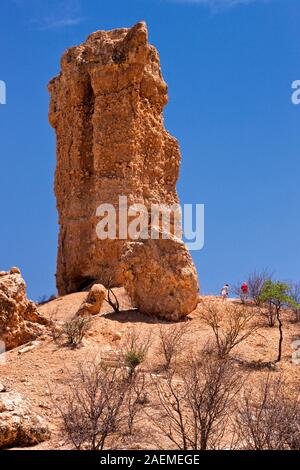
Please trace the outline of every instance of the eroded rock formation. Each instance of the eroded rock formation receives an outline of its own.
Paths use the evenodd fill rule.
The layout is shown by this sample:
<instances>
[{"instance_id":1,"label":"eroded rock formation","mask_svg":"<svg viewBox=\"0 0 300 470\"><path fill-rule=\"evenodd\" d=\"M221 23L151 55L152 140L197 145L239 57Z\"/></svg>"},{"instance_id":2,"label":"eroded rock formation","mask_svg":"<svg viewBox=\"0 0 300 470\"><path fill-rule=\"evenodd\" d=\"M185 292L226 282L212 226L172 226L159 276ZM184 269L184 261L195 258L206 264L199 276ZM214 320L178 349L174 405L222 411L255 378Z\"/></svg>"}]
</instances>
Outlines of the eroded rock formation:
<instances>
[{"instance_id":1,"label":"eroded rock formation","mask_svg":"<svg viewBox=\"0 0 300 470\"><path fill-rule=\"evenodd\" d=\"M48 322L38 312L35 304L27 299L26 294L26 285L19 268L12 268L10 272L0 271L0 341L4 342L6 351L12 349L34 339L38 336L43 333L43 326Z\"/></svg>"},{"instance_id":2,"label":"eroded rock formation","mask_svg":"<svg viewBox=\"0 0 300 470\"><path fill-rule=\"evenodd\" d=\"M150 208L152 204L172 205L178 203L176 188L181 157L177 141L164 128L162 111L168 100L167 87L162 77L159 57L155 48L149 44L146 25L142 22L129 29L120 29L94 32L82 45L69 49L62 58L60 75L52 80L49 85L51 100L49 118L51 125L56 129L57 141L57 165L55 183L60 228L57 273L57 287L61 295L80 290L94 281L104 284L121 285L125 282L139 309L169 318L169 312L174 310L176 319L186 315L196 307L198 296L198 286L197 275L191 258L181 241L174 237L165 244L153 241L144 242L145 249L141 252L139 245L134 249L131 241L117 239L100 241L96 232L97 221L96 210L100 204L113 204L117 209L120 196L127 196L128 204L141 203ZM136 265L133 269L133 257L130 257L130 273L125 271L129 245L136 254L142 252L143 257L134 256ZM157 300L159 281L164 285L160 295L161 308ZM139 286L130 285L140 271ZM145 282L146 297L142 300L142 278ZM168 257L167 277L164 272L164 263ZM122 258L122 270L118 269ZM154 268L153 273L149 272L150 266Z\"/></svg>"}]
</instances>

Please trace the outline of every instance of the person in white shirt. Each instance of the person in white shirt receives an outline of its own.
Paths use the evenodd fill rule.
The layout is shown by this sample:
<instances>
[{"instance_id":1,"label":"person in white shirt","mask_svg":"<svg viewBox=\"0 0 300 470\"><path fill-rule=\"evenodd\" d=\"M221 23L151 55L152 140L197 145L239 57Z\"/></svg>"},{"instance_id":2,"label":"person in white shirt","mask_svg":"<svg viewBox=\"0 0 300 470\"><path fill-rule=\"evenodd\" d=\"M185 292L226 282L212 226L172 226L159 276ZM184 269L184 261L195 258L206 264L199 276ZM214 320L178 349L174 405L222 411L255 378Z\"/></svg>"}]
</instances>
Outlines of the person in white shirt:
<instances>
[{"instance_id":1,"label":"person in white shirt","mask_svg":"<svg viewBox=\"0 0 300 470\"><path fill-rule=\"evenodd\" d=\"M221 292L222 299L223 301L227 300L229 293L229 285L227 284L225 284L222 289Z\"/></svg>"}]
</instances>

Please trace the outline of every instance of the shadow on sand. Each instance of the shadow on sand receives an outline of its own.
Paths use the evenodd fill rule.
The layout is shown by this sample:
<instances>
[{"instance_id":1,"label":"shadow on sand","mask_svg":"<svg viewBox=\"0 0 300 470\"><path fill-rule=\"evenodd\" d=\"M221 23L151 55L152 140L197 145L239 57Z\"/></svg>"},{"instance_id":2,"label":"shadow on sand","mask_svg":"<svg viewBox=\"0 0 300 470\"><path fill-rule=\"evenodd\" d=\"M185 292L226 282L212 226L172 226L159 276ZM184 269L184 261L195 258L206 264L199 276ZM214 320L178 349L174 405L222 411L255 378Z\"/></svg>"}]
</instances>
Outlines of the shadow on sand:
<instances>
[{"instance_id":1,"label":"shadow on sand","mask_svg":"<svg viewBox=\"0 0 300 470\"><path fill-rule=\"evenodd\" d=\"M128 309L126 310L120 310L119 314L112 311L105 313L101 315L102 317L112 321L116 321L122 323L135 323L158 324L175 324L167 320L162 319L156 316L152 316L140 313L138 309ZM185 316L179 323L187 322L191 321L191 318Z\"/></svg>"}]
</instances>

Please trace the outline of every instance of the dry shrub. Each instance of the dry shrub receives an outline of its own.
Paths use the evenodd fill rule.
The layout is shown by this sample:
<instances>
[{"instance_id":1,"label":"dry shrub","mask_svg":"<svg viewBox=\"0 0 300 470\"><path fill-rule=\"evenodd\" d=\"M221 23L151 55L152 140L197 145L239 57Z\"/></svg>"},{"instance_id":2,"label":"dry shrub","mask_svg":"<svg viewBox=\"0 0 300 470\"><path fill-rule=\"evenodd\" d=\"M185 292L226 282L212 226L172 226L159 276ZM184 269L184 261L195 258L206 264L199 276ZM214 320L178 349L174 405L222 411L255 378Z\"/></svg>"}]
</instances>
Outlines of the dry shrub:
<instances>
[{"instance_id":1,"label":"dry shrub","mask_svg":"<svg viewBox=\"0 0 300 470\"><path fill-rule=\"evenodd\" d=\"M219 358L227 358L234 348L253 334L260 327L256 320L257 312L255 308L247 309L239 305L234 305L220 308L218 304L212 304L210 305L206 305L201 316L204 323L210 327L213 332Z\"/></svg>"},{"instance_id":2,"label":"dry shrub","mask_svg":"<svg viewBox=\"0 0 300 470\"><path fill-rule=\"evenodd\" d=\"M58 314L58 307L57 307L50 313L49 320L49 325L51 336L53 340L55 343L59 343L60 340L63 334L63 328L59 324L57 316Z\"/></svg>"},{"instance_id":3,"label":"dry shrub","mask_svg":"<svg viewBox=\"0 0 300 470\"><path fill-rule=\"evenodd\" d=\"M48 295L43 295L43 296L39 298L37 304L40 306L44 305L51 302L56 299L57 299L57 296L54 294L53 294L49 297L46 296Z\"/></svg>"},{"instance_id":4,"label":"dry shrub","mask_svg":"<svg viewBox=\"0 0 300 470\"><path fill-rule=\"evenodd\" d=\"M240 448L250 450L300 450L300 407L298 394L289 391L285 383L279 378L273 380L269 374L266 379L260 382L259 386L254 389L249 387L244 390L242 398L237 402L237 410L235 423L237 436L237 440Z\"/></svg>"},{"instance_id":5,"label":"dry shrub","mask_svg":"<svg viewBox=\"0 0 300 470\"><path fill-rule=\"evenodd\" d=\"M292 283L290 287L289 293L290 297L294 300L294 302L299 305L296 306L292 309L294 314L294 321L296 322L300 322L300 308L298 307L300 304L300 284L299 282L297 283Z\"/></svg>"},{"instance_id":6,"label":"dry shrub","mask_svg":"<svg viewBox=\"0 0 300 470\"><path fill-rule=\"evenodd\" d=\"M145 374L141 372L138 372L133 375L128 383L128 387L125 401L124 402L124 411L125 417L127 424L128 432L131 436L134 431L134 427L136 423L140 417L143 410L148 404L149 402L146 390L146 378Z\"/></svg>"},{"instance_id":7,"label":"dry shrub","mask_svg":"<svg viewBox=\"0 0 300 470\"><path fill-rule=\"evenodd\" d=\"M179 353L182 350L185 338L188 333L188 323L180 323L182 324L170 325L166 327L161 326L159 333L159 353L164 359L164 368L169 369Z\"/></svg>"},{"instance_id":8,"label":"dry shrub","mask_svg":"<svg viewBox=\"0 0 300 470\"><path fill-rule=\"evenodd\" d=\"M67 337L67 344L75 348L81 343L85 335L89 330L91 326L92 321L90 316L75 316L70 320L66 321L63 326L63 331Z\"/></svg>"},{"instance_id":9,"label":"dry shrub","mask_svg":"<svg viewBox=\"0 0 300 470\"><path fill-rule=\"evenodd\" d=\"M53 403L62 419L62 431L67 435L67 439L78 450L103 450L107 444L112 445L117 443L122 436L134 433L135 425L142 415L144 408L149 404L146 389L146 377L144 373L137 372L129 379L126 369L120 364L114 367L107 367L95 358L87 362L78 364L75 373L68 371L68 378L67 382L68 392L64 394L63 399L55 400L52 394Z\"/></svg>"},{"instance_id":10,"label":"dry shrub","mask_svg":"<svg viewBox=\"0 0 300 470\"><path fill-rule=\"evenodd\" d=\"M260 310L260 315L266 319L267 325L271 328L273 328L275 326L276 320L276 310L273 308L272 303L269 303L267 307L261 307Z\"/></svg>"},{"instance_id":11,"label":"dry shrub","mask_svg":"<svg viewBox=\"0 0 300 470\"><path fill-rule=\"evenodd\" d=\"M108 439L111 435L116 434L122 420L124 419L121 411L127 391L127 377L122 368L107 368L95 360L89 363L79 364L78 369L76 374L69 374L68 387L69 391L64 397L64 401L62 405L55 404L61 416L63 424L62 428L67 435L68 439L74 446L78 450L86 449L91 450L103 450Z\"/></svg>"},{"instance_id":12,"label":"dry shrub","mask_svg":"<svg viewBox=\"0 0 300 470\"><path fill-rule=\"evenodd\" d=\"M174 372L170 374L167 380L153 379L158 394L158 409L153 419L161 434L168 438L177 449L184 450L204 450L222 448L223 440L227 422L234 402L234 398L240 387L240 378L232 362L227 359L219 360L216 355L204 354L202 356L192 357L188 363L183 379L175 379Z\"/></svg>"}]
</instances>

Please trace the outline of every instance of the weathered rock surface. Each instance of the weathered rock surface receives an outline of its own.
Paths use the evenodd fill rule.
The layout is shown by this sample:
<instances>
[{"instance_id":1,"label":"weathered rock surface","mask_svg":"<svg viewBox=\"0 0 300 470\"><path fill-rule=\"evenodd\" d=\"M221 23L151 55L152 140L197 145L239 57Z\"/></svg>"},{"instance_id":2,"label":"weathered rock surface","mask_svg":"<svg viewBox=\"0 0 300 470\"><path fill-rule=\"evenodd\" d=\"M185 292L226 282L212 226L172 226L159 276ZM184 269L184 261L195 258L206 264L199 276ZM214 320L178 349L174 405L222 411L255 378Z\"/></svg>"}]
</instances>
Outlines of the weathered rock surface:
<instances>
[{"instance_id":1,"label":"weathered rock surface","mask_svg":"<svg viewBox=\"0 0 300 470\"><path fill-rule=\"evenodd\" d=\"M76 315L83 316L96 315L100 313L103 304L106 296L106 290L104 286L100 284L94 284L91 288L87 295L86 300L82 304Z\"/></svg>"},{"instance_id":2,"label":"weathered rock surface","mask_svg":"<svg viewBox=\"0 0 300 470\"><path fill-rule=\"evenodd\" d=\"M155 48L149 44L146 25L142 22L129 29L121 29L94 32L82 45L69 49L62 58L60 75L52 80L49 85L51 100L49 118L51 125L56 129L57 141L57 165L55 183L60 228L57 271L57 285L60 295L75 292L95 281L105 285L122 285L125 279L118 277L120 260L127 251L128 239L99 240L95 231L99 220L96 216L97 207L101 204L111 204L118 208L120 196L128 196L128 205L142 203L148 208L153 204L173 205L178 203L176 188L181 157L177 140L164 129L162 110L168 101L167 87L162 77L159 57ZM176 318L187 314L197 306L198 284L196 272L191 259L184 246L172 238L164 247L158 242L145 243L144 258L135 257L136 265L133 271L146 270L153 266L156 271L141 277L146 280L147 300L142 301L142 280L135 290L134 298L140 309L150 313L155 304L155 313L167 317L174 305ZM172 278L172 285L160 291L161 308L159 312L157 296L159 280L156 276L158 272L164 277L164 260L167 248L173 254L168 265L168 280ZM169 303L170 293L178 287L177 301ZM186 282L187 277L184 268L194 277L193 281ZM183 297L179 298L186 283L189 287ZM157 254L161 249L163 254L161 263ZM141 252L138 244L135 253Z\"/></svg>"},{"instance_id":3,"label":"weathered rock surface","mask_svg":"<svg viewBox=\"0 0 300 470\"><path fill-rule=\"evenodd\" d=\"M34 412L28 402L24 400L20 394L7 391L0 391L0 449L5 449L15 447L26 447L35 445L49 439L50 437L50 432L45 420Z\"/></svg>"},{"instance_id":4,"label":"weathered rock surface","mask_svg":"<svg viewBox=\"0 0 300 470\"><path fill-rule=\"evenodd\" d=\"M14 348L34 339L43 332L43 326L48 322L38 312L35 304L27 299L26 294L26 284L18 268L12 268L10 272L2 272L0 278L0 340L5 343L5 349L9 350Z\"/></svg>"},{"instance_id":5,"label":"weathered rock surface","mask_svg":"<svg viewBox=\"0 0 300 470\"><path fill-rule=\"evenodd\" d=\"M139 242L128 243L121 260L120 266L123 271L124 286L135 304L143 313L155 315L166 318L167 320L176 321L192 312L197 305L194 296L198 290L197 275L190 255L187 251L184 243L180 240L173 238L164 240L143 240ZM147 259L147 264L140 262Z\"/></svg>"}]
</instances>

